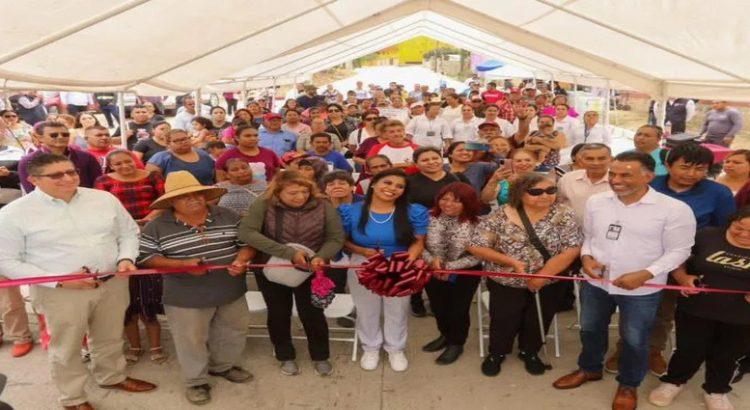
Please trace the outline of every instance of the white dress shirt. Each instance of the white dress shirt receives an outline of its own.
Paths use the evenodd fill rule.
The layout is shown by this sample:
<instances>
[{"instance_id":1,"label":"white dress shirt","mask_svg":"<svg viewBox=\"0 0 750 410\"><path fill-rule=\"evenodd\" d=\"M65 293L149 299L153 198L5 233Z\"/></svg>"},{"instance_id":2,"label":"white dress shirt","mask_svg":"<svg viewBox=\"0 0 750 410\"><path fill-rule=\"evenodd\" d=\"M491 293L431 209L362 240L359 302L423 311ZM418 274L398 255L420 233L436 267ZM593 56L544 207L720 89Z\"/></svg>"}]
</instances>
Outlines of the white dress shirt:
<instances>
[{"instance_id":1,"label":"white dress shirt","mask_svg":"<svg viewBox=\"0 0 750 410\"><path fill-rule=\"evenodd\" d=\"M87 106L93 104L93 99L92 95L88 93L78 92L61 92L60 94L61 102L67 105Z\"/></svg>"},{"instance_id":2,"label":"white dress shirt","mask_svg":"<svg viewBox=\"0 0 750 410\"><path fill-rule=\"evenodd\" d=\"M563 203L571 207L575 213L577 221L582 227L583 223L586 203L590 197L595 194L611 190L608 180L608 173L602 178L595 182L591 181L587 175L585 169L567 172L558 180L558 199Z\"/></svg>"},{"instance_id":3,"label":"white dress shirt","mask_svg":"<svg viewBox=\"0 0 750 410\"><path fill-rule=\"evenodd\" d=\"M690 255L696 232L696 220L691 208L683 202L667 196L649 188L647 193L638 201L626 206L612 191L596 194L590 198L586 204L584 220L584 240L581 255L590 255L606 267L603 277L610 280L615 280L622 275L646 269L655 276L646 283L665 284L669 273L685 261ZM629 290L594 280L589 283L602 289L611 294L636 296L656 293L658 289L645 287Z\"/></svg>"},{"instance_id":4,"label":"white dress shirt","mask_svg":"<svg viewBox=\"0 0 750 410\"><path fill-rule=\"evenodd\" d=\"M566 135L572 146L583 143L601 143L611 147L611 133L602 125L598 123L588 130L585 129L585 125L581 124L574 129L572 135Z\"/></svg>"},{"instance_id":5,"label":"white dress shirt","mask_svg":"<svg viewBox=\"0 0 750 410\"><path fill-rule=\"evenodd\" d=\"M454 142L460 141L465 142L474 142L479 141L478 132L478 125L482 123L484 119L473 117L468 121L464 121L463 118L458 118L451 123L451 132Z\"/></svg>"},{"instance_id":6,"label":"white dress shirt","mask_svg":"<svg viewBox=\"0 0 750 410\"><path fill-rule=\"evenodd\" d=\"M0 210L0 275L13 279L28 277L62 275L80 271L83 266L102 272L114 272L118 261L124 259L136 260L139 252L139 227L116 197L108 192L80 187L77 192L70 202L55 199L39 189L12 202ZM56 287L56 283L48 283L43 286Z\"/></svg>"},{"instance_id":7,"label":"white dress shirt","mask_svg":"<svg viewBox=\"0 0 750 410\"><path fill-rule=\"evenodd\" d=\"M439 117L430 120L426 115L421 115L413 118L408 124L405 131L407 135L411 135L413 143L419 146L432 146L442 148L444 139L452 139L450 127L448 123L443 119Z\"/></svg>"}]
</instances>

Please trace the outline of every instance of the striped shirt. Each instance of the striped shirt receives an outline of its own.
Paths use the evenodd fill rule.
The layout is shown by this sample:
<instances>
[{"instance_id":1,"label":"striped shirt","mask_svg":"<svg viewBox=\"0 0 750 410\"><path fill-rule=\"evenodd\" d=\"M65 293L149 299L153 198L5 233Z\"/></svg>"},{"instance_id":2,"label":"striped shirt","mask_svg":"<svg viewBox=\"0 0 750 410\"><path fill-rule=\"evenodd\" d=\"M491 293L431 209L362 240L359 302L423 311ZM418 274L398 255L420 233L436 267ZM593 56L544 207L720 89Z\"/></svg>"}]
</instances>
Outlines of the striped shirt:
<instances>
[{"instance_id":1,"label":"striped shirt","mask_svg":"<svg viewBox=\"0 0 750 410\"><path fill-rule=\"evenodd\" d=\"M246 246L237 236L237 229L241 219L236 213L225 208L209 205L209 214L203 227L195 228L176 219L172 210L168 210L145 226L141 234L139 264L157 255L173 259L203 258L207 264L230 264L236 256L240 248ZM164 286L163 303L167 305L191 308L201 308L214 307L227 304L243 296L247 289L244 274L236 277L229 275L226 269L210 271L201 276L187 274L170 274L164 276Z\"/></svg>"}]
</instances>

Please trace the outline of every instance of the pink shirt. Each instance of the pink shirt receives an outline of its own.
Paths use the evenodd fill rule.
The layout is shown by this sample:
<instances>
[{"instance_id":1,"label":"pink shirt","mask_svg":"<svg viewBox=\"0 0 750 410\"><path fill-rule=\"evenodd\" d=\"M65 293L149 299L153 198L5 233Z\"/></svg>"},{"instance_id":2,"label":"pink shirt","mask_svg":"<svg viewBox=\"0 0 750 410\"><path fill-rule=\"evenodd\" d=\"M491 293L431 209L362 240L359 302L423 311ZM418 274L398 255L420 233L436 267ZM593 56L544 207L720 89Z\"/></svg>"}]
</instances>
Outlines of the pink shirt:
<instances>
[{"instance_id":1,"label":"pink shirt","mask_svg":"<svg viewBox=\"0 0 750 410\"><path fill-rule=\"evenodd\" d=\"M232 158L242 158L250 164L258 163L263 165L265 168L266 181L270 181L273 177L277 169L281 167L282 163L276 154L271 150L258 146L259 152L256 156L249 156L243 153L237 148L233 148L228 150L217 159L215 163L215 169L224 171L228 160Z\"/></svg>"}]
</instances>

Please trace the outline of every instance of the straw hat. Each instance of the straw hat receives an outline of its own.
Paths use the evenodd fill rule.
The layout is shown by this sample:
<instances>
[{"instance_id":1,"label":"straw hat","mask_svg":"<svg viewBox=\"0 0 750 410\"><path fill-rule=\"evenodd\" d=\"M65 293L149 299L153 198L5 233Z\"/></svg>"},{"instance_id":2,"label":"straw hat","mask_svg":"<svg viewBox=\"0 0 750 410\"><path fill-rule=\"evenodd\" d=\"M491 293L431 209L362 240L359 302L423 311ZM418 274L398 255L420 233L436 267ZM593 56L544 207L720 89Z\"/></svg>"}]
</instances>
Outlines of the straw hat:
<instances>
[{"instance_id":1,"label":"straw hat","mask_svg":"<svg viewBox=\"0 0 750 410\"><path fill-rule=\"evenodd\" d=\"M188 171L176 171L167 175L165 183L165 193L151 204L150 209L162 209L171 207L171 200L182 195L198 192L203 192L207 200L212 200L221 196L227 192L227 189L210 186L201 185L197 179Z\"/></svg>"}]
</instances>

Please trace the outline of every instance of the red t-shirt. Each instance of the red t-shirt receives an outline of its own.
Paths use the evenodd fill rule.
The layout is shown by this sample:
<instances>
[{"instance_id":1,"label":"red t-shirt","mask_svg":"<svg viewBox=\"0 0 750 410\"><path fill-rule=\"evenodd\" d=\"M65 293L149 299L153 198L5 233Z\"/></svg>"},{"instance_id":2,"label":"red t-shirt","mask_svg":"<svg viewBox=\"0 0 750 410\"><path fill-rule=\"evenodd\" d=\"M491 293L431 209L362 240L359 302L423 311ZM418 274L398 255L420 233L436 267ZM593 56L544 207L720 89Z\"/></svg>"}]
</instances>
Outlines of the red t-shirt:
<instances>
[{"instance_id":1,"label":"red t-shirt","mask_svg":"<svg viewBox=\"0 0 750 410\"><path fill-rule=\"evenodd\" d=\"M481 94L482 99L487 103L490 104L494 104L501 99L504 98L504 93L498 90L487 90Z\"/></svg>"},{"instance_id":2,"label":"red t-shirt","mask_svg":"<svg viewBox=\"0 0 750 410\"><path fill-rule=\"evenodd\" d=\"M226 161L232 158L241 158L248 162L251 166L255 163L262 164L265 168L265 172L266 180L269 181L273 178L277 169L282 167L282 163L276 154L272 150L258 146L259 152L256 156L249 156L241 152L237 147L226 151L223 155L216 160L215 165L215 170L225 170Z\"/></svg>"}]
</instances>

